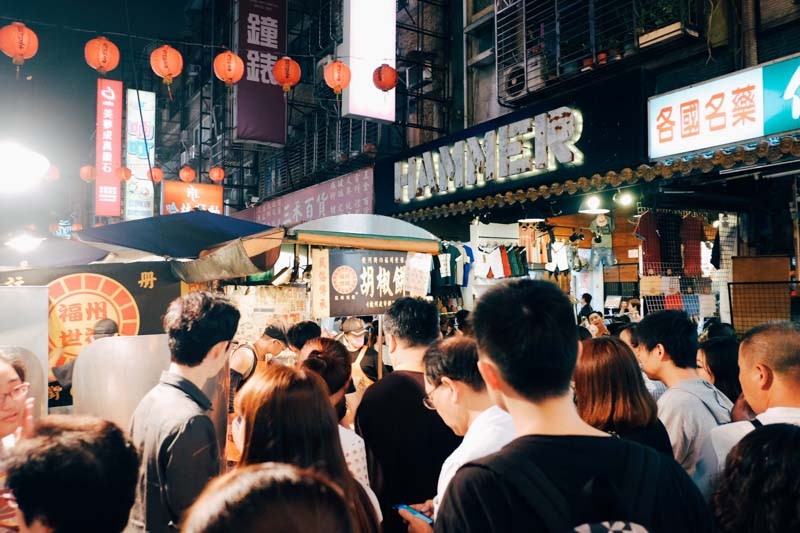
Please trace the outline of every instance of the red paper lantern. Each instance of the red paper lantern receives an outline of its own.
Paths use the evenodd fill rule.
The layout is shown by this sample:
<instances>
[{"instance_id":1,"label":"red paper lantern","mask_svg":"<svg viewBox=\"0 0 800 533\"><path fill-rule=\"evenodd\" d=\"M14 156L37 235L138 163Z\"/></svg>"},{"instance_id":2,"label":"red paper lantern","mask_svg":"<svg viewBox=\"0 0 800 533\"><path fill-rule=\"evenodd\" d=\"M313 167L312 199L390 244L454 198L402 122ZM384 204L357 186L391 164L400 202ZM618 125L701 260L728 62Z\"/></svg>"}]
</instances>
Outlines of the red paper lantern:
<instances>
[{"instance_id":1,"label":"red paper lantern","mask_svg":"<svg viewBox=\"0 0 800 533\"><path fill-rule=\"evenodd\" d=\"M213 63L214 74L229 87L241 80L244 74L244 62L239 56L230 51L225 51L216 56Z\"/></svg>"},{"instance_id":2,"label":"red paper lantern","mask_svg":"<svg viewBox=\"0 0 800 533\"><path fill-rule=\"evenodd\" d=\"M194 169L188 166L185 166L180 169L179 174L180 179L184 182L188 183L194 181L196 177L196 173Z\"/></svg>"},{"instance_id":3,"label":"red paper lantern","mask_svg":"<svg viewBox=\"0 0 800 533\"><path fill-rule=\"evenodd\" d=\"M113 70L118 66L120 59L120 53L118 47L112 42L105 37L100 36L90 40L86 44L84 50L85 59L88 65L97 71L99 74L104 75Z\"/></svg>"},{"instance_id":4,"label":"red paper lantern","mask_svg":"<svg viewBox=\"0 0 800 533\"><path fill-rule=\"evenodd\" d=\"M79 174L81 179L86 182L89 183L95 180L95 168L90 165L85 165L80 168Z\"/></svg>"},{"instance_id":5,"label":"red paper lantern","mask_svg":"<svg viewBox=\"0 0 800 533\"><path fill-rule=\"evenodd\" d=\"M155 74L163 79L163 83L170 86L174 78L181 74L183 67L183 59L181 54L175 49L167 44L158 48L151 53L150 61L151 67Z\"/></svg>"},{"instance_id":6,"label":"red paper lantern","mask_svg":"<svg viewBox=\"0 0 800 533\"><path fill-rule=\"evenodd\" d=\"M213 183L217 183L222 182L225 176L225 172L223 168L219 167L212 167L209 171L209 177Z\"/></svg>"},{"instance_id":7,"label":"red paper lantern","mask_svg":"<svg viewBox=\"0 0 800 533\"><path fill-rule=\"evenodd\" d=\"M339 60L335 60L326 66L324 70L324 78L327 85L332 89L335 94L341 94L342 90L348 87L350 83L351 75L349 67Z\"/></svg>"},{"instance_id":8,"label":"red paper lantern","mask_svg":"<svg viewBox=\"0 0 800 533\"><path fill-rule=\"evenodd\" d=\"M386 92L395 88L398 82L398 75L396 70L387 64L382 64L373 72L373 81L376 87L382 91Z\"/></svg>"},{"instance_id":9,"label":"red paper lantern","mask_svg":"<svg viewBox=\"0 0 800 533\"><path fill-rule=\"evenodd\" d=\"M163 170L157 167L153 167L152 170L147 173L148 177L152 182L156 183L160 183L163 178Z\"/></svg>"},{"instance_id":10,"label":"red paper lantern","mask_svg":"<svg viewBox=\"0 0 800 533\"><path fill-rule=\"evenodd\" d=\"M130 180L132 176L132 173L130 169L126 167L121 167L116 170L116 175L120 180L121 181L126 181L126 182Z\"/></svg>"},{"instance_id":11,"label":"red paper lantern","mask_svg":"<svg viewBox=\"0 0 800 533\"><path fill-rule=\"evenodd\" d=\"M301 69L298 63L294 60L287 56L276 61L273 67L273 75L275 79L283 88L284 92L289 92L299 81L301 77Z\"/></svg>"},{"instance_id":12,"label":"red paper lantern","mask_svg":"<svg viewBox=\"0 0 800 533\"><path fill-rule=\"evenodd\" d=\"M49 182L57 181L60 177L60 170L55 165L51 165L48 169L44 176L44 179Z\"/></svg>"},{"instance_id":13,"label":"red paper lantern","mask_svg":"<svg viewBox=\"0 0 800 533\"><path fill-rule=\"evenodd\" d=\"M39 45L37 35L29 28L20 22L14 22L0 29L0 48L7 56L11 57L14 64L18 66L22 65L24 61L30 59L36 55Z\"/></svg>"}]
</instances>

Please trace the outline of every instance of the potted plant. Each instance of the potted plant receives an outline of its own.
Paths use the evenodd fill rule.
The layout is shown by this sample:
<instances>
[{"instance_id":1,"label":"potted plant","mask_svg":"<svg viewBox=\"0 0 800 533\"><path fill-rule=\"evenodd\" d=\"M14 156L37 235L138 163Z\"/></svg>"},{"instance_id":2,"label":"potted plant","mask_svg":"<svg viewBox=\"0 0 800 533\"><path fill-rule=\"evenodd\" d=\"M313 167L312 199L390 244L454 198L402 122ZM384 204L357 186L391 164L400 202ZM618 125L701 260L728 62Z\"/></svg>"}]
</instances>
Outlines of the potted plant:
<instances>
[{"instance_id":1,"label":"potted plant","mask_svg":"<svg viewBox=\"0 0 800 533\"><path fill-rule=\"evenodd\" d=\"M594 62L594 58L591 53L591 51L586 43L582 43L581 47L583 59L582 60L582 71L585 72L593 69Z\"/></svg>"},{"instance_id":2,"label":"potted plant","mask_svg":"<svg viewBox=\"0 0 800 533\"><path fill-rule=\"evenodd\" d=\"M642 9L637 27L638 45L641 48L655 44L682 34L685 28L681 18L681 0L652 0L642 4Z\"/></svg>"}]
</instances>

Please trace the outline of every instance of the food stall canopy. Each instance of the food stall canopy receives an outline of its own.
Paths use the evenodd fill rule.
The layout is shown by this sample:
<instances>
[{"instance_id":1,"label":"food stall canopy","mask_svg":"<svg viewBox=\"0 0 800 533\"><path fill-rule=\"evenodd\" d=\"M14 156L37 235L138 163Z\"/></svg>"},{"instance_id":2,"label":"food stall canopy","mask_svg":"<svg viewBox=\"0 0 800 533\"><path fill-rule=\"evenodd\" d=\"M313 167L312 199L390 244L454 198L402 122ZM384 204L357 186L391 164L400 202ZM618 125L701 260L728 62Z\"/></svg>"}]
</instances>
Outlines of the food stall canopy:
<instances>
[{"instance_id":1,"label":"food stall canopy","mask_svg":"<svg viewBox=\"0 0 800 533\"><path fill-rule=\"evenodd\" d=\"M86 264L103 259L108 255L108 251L86 244L61 238L52 237L43 239L34 250L22 252L17 250L6 244L0 244L0 270L10 270L42 268L54 268Z\"/></svg>"},{"instance_id":2,"label":"food stall canopy","mask_svg":"<svg viewBox=\"0 0 800 533\"><path fill-rule=\"evenodd\" d=\"M284 233L282 229L197 210L185 213L148 218L84 230L76 234L78 239L101 246L114 246L143 251L174 259L189 259L194 261L172 261L172 267L174 274L184 281L193 283L241 277L268 270L278 258Z\"/></svg>"},{"instance_id":3,"label":"food stall canopy","mask_svg":"<svg viewBox=\"0 0 800 533\"><path fill-rule=\"evenodd\" d=\"M434 254L439 252L439 239L431 233L410 223L397 219L380 215L358 214L344 214L319 219L296 226L291 230L298 242L313 245L331 247L345 247L378 250L416 252Z\"/></svg>"}]
</instances>

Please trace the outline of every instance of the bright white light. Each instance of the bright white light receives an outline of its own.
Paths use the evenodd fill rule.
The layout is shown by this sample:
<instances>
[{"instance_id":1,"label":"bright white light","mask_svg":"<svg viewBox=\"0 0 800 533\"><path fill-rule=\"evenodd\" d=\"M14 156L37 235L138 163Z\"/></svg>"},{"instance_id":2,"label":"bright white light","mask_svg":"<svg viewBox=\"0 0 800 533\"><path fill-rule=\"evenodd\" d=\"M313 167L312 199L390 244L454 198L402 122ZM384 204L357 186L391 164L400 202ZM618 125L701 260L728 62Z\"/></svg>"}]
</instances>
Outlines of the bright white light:
<instances>
[{"instance_id":1,"label":"bright white light","mask_svg":"<svg viewBox=\"0 0 800 533\"><path fill-rule=\"evenodd\" d=\"M4 244L19 252L25 253L35 250L41 243L45 239L32 236L28 234L21 234L12 238Z\"/></svg>"},{"instance_id":2,"label":"bright white light","mask_svg":"<svg viewBox=\"0 0 800 533\"><path fill-rule=\"evenodd\" d=\"M596 210L600 207L600 202L599 198L595 197L589 197L587 201L587 207L592 210Z\"/></svg>"},{"instance_id":3,"label":"bright white light","mask_svg":"<svg viewBox=\"0 0 800 533\"><path fill-rule=\"evenodd\" d=\"M0 194L12 194L26 191L36 186L51 165L47 158L14 142L2 141L0 145L0 161L4 162L0 172Z\"/></svg>"},{"instance_id":4,"label":"bright white light","mask_svg":"<svg viewBox=\"0 0 800 533\"><path fill-rule=\"evenodd\" d=\"M543 218L533 217L525 217L527 218L522 218L517 221L520 223L534 223L543 222L547 219Z\"/></svg>"},{"instance_id":5,"label":"bright white light","mask_svg":"<svg viewBox=\"0 0 800 533\"><path fill-rule=\"evenodd\" d=\"M712 226L716 228L719 228L720 226L720 221L718 220L716 220L712 222Z\"/></svg>"},{"instance_id":6,"label":"bright white light","mask_svg":"<svg viewBox=\"0 0 800 533\"><path fill-rule=\"evenodd\" d=\"M625 193L620 194L618 198L618 201L620 205L625 206L629 206L633 204L634 199L632 194L627 192L623 192Z\"/></svg>"},{"instance_id":7,"label":"bright white light","mask_svg":"<svg viewBox=\"0 0 800 533\"><path fill-rule=\"evenodd\" d=\"M585 204L582 209L579 210L580 213L587 214L607 214L611 210L601 207L601 199L597 196L591 196L586 199Z\"/></svg>"}]
</instances>

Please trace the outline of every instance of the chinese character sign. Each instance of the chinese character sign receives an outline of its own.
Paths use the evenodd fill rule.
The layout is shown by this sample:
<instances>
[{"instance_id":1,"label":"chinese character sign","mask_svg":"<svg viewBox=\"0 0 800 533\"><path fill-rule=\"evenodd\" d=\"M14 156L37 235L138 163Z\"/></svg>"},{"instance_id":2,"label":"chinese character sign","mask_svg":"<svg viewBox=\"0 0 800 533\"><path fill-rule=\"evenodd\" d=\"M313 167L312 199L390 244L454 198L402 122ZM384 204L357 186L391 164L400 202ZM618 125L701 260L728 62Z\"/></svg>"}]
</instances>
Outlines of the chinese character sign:
<instances>
[{"instance_id":1,"label":"chinese character sign","mask_svg":"<svg viewBox=\"0 0 800 533\"><path fill-rule=\"evenodd\" d=\"M122 106L123 92L122 82L98 77L97 94L96 153L95 216L120 216L120 181L115 172L121 165Z\"/></svg>"},{"instance_id":2,"label":"chinese character sign","mask_svg":"<svg viewBox=\"0 0 800 533\"><path fill-rule=\"evenodd\" d=\"M334 250L317 250L312 253L313 274L312 279L312 314L317 318L340 316L380 314L386 311L397 298L406 296L405 277L407 253L403 252L359 250Z\"/></svg>"},{"instance_id":3,"label":"chinese character sign","mask_svg":"<svg viewBox=\"0 0 800 533\"><path fill-rule=\"evenodd\" d=\"M264 203L255 208L254 222L277 227L291 227L309 221L336 215L349 214L374 214L373 169L370 167L303 189Z\"/></svg>"},{"instance_id":4,"label":"chinese character sign","mask_svg":"<svg viewBox=\"0 0 800 533\"><path fill-rule=\"evenodd\" d=\"M273 69L276 61L285 55L287 46L287 0L239 0L238 39L238 54L245 62L245 75L236 87L235 135L238 140L278 146L285 145L286 125L286 105L284 91L274 78Z\"/></svg>"},{"instance_id":5,"label":"chinese character sign","mask_svg":"<svg viewBox=\"0 0 800 533\"><path fill-rule=\"evenodd\" d=\"M650 98L648 106L649 154L652 159L663 158L683 153L698 152L717 147L724 147L770 135L788 132L800 129L800 56L767 65L756 67L693 86Z\"/></svg>"},{"instance_id":6,"label":"chinese character sign","mask_svg":"<svg viewBox=\"0 0 800 533\"><path fill-rule=\"evenodd\" d=\"M176 181L163 181L162 186L162 199L161 214L173 214L187 212L197 209L205 210L217 214L223 214L223 186L217 185L194 183L187 183Z\"/></svg>"},{"instance_id":7,"label":"chinese character sign","mask_svg":"<svg viewBox=\"0 0 800 533\"><path fill-rule=\"evenodd\" d=\"M134 220L153 216L154 206L154 190L152 182L148 177L148 172L154 163L155 145L155 110L156 104L155 93L147 91L138 91L128 88L127 93L126 159L126 166L131 170L132 178L125 185L125 192L124 215L125 220Z\"/></svg>"}]
</instances>

